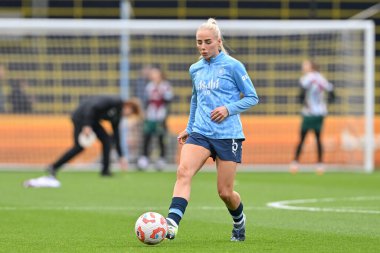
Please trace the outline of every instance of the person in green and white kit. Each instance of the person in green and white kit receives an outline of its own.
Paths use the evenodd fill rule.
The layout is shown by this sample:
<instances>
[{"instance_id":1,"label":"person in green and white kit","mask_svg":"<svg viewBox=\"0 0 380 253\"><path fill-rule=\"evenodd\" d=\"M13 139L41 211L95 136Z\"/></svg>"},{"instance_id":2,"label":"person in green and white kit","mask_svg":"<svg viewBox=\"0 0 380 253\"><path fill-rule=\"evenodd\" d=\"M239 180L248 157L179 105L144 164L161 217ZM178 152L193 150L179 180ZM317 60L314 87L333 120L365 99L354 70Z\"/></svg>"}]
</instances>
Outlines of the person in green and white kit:
<instances>
[{"instance_id":1,"label":"person in green and white kit","mask_svg":"<svg viewBox=\"0 0 380 253\"><path fill-rule=\"evenodd\" d=\"M316 139L318 158L318 164L316 170L317 174L324 174L323 155L323 147L321 139L321 135L324 119L327 114L327 106L325 97L325 93L328 92L328 101L332 102L334 99L333 85L318 71L318 67L312 60L305 60L302 65L303 75L300 79L301 92L300 99L303 104L302 113L302 122L299 142L295 154L294 160L291 164L290 169L290 173L297 173L299 169L299 159L305 138L307 134L310 130L314 131Z\"/></svg>"},{"instance_id":2,"label":"person in green and white kit","mask_svg":"<svg viewBox=\"0 0 380 253\"><path fill-rule=\"evenodd\" d=\"M138 159L137 166L140 169L145 169L149 166L150 160L149 161L150 153L150 146L153 136L157 136L160 150L159 158L154 165L157 170L162 170L166 164L165 158L166 154L165 136L167 131L166 122L169 111L169 104L173 97L173 93L171 84L166 78L162 70L158 68L152 68L149 73L149 77L150 81L145 88L145 96L144 100L145 108L145 118L143 130L143 143L142 156Z\"/></svg>"}]
</instances>

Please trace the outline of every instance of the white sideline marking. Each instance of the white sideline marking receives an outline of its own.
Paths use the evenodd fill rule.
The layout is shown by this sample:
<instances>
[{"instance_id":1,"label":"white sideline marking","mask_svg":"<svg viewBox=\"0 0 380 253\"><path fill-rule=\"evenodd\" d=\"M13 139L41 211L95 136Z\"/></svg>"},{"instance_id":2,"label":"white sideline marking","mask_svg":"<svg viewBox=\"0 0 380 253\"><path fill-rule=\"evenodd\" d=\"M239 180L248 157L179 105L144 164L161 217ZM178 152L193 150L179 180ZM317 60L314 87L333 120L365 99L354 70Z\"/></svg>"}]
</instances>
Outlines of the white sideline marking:
<instances>
[{"instance_id":1,"label":"white sideline marking","mask_svg":"<svg viewBox=\"0 0 380 253\"><path fill-rule=\"evenodd\" d=\"M168 208L167 206L163 207L154 206L136 207L129 207L107 206L0 206L0 211L12 211L35 210L58 211L127 211L150 210L167 210ZM226 207L220 206L222 207L214 206L200 206L198 207L191 207L191 209L200 210L226 210ZM269 207L251 207L247 206L249 207L244 207L245 210L267 210Z\"/></svg>"},{"instance_id":2,"label":"white sideline marking","mask_svg":"<svg viewBox=\"0 0 380 253\"><path fill-rule=\"evenodd\" d=\"M294 204L320 203L325 202L335 202L340 200L347 201L359 201L376 200L380 200L380 196L359 196L361 197L338 198L332 198L310 199L286 200L274 202L270 202L265 206L272 208L289 210L298 211L321 212L326 212L347 213L351 213L374 214L380 214L380 210L369 210L361 209L339 208L330 208L312 207L298 206L294 206Z\"/></svg>"}]
</instances>

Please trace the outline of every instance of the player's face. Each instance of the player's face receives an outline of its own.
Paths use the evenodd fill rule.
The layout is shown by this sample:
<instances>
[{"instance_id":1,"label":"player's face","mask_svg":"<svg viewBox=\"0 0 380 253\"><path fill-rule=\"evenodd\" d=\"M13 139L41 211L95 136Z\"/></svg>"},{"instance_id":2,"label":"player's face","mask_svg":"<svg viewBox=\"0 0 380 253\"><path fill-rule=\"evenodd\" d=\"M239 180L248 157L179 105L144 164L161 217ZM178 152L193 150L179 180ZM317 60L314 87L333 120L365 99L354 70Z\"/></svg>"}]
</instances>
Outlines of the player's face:
<instances>
[{"instance_id":1,"label":"player's face","mask_svg":"<svg viewBox=\"0 0 380 253\"><path fill-rule=\"evenodd\" d=\"M131 116L133 114L133 110L131 106L129 105L124 105L123 108L122 115L125 117Z\"/></svg>"},{"instance_id":2,"label":"player's face","mask_svg":"<svg viewBox=\"0 0 380 253\"><path fill-rule=\"evenodd\" d=\"M302 71L305 73L311 72L312 71L312 67L311 62L306 60L306 61L303 62L302 67Z\"/></svg>"},{"instance_id":3,"label":"player's face","mask_svg":"<svg viewBox=\"0 0 380 253\"><path fill-rule=\"evenodd\" d=\"M218 55L221 42L221 40L217 38L213 32L213 31L206 29L202 29L197 31L196 38L197 47L199 52L202 56L204 58L207 60Z\"/></svg>"},{"instance_id":4,"label":"player's face","mask_svg":"<svg viewBox=\"0 0 380 253\"><path fill-rule=\"evenodd\" d=\"M160 70L156 69L152 69L150 72L150 76L149 77L152 82L156 84L159 84L162 80L162 75Z\"/></svg>"}]
</instances>

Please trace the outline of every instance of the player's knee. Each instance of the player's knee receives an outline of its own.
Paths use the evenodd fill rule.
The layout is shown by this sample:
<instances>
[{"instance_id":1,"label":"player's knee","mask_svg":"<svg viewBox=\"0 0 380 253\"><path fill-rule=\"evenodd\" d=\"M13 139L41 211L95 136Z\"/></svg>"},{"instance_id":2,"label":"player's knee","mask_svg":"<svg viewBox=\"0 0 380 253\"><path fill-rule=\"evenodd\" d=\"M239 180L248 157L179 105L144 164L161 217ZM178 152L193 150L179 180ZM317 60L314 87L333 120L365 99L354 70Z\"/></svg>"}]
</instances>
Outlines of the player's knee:
<instances>
[{"instance_id":1,"label":"player's knee","mask_svg":"<svg viewBox=\"0 0 380 253\"><path fill-rule=\"evenodd\" d=\"M225 202L229 202L232 199L233 195L233 191L232 191L228 189L218 189L218 193L220 198Z\"/></svg>"},{"instance_id":2,"label":"player's knee","mask_svg":"<svg viewBox=\"0 0 380 253\"><path fill-rule=\"evenodd\" d=\"M83 147L78 144L79 145L75 145L75 151L78 152L78 153L83 151L85 149Z\"/></svg>"},{"instance_id":3,"label":"player's knee","mask_svg":"<svg viewBox=\"0 0 380 253\"><path fill-rule=\"evenodd\" d=\"M191 175L190 170L187 165L180 164L177 170L177 180L182 181L186 181L191 180L191 177L192 173Z\"/></svg>"}]
</instances>

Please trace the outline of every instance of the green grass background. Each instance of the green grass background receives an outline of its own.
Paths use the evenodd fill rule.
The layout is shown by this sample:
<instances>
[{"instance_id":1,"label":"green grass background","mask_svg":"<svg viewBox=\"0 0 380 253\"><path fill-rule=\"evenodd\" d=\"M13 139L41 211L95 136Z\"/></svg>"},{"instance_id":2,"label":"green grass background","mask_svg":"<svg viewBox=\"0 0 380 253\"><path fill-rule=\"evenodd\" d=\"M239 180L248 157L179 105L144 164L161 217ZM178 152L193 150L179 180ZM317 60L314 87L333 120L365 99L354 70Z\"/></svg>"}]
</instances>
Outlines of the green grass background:
<instances>
[{"instance_id":1,"label":"green grass background","mask_svg":"<svg viewBox=\"0 0 380 253\"><path fill-rule=\"evenodd\" d=\"M0 172L0 252L92 252L246 252L380 252L380 214L371 214L293 211L268 208L266 202L296 199L327 198L337 198L336 202L303 204L304 206L375 210L380 211L380 174L333 173L320 176L310 173L291 175L283 173L238 173L236 180L236 188L242 197L248 221L246 242L233 243L229 241L232 225L231 218L216 194L216 173L200 173L193 179L192 197L179 231L178 237L173 241L166 241L156 246L147 246L138 241L134 234L134 222L144 211L156 211L166 216L175 179L175 173L141 173L137 172L117 173L111 178L100 178L97 173L85 172L64 172L59 175L63 186L58 189L26 189L21 186L23 181L41 174L34 172ZM344 198L363 196L375 198L362 201L348 201Z\"/></svg>"}]
</instances>

